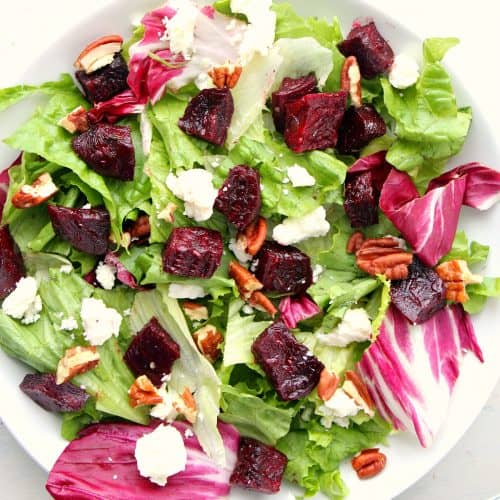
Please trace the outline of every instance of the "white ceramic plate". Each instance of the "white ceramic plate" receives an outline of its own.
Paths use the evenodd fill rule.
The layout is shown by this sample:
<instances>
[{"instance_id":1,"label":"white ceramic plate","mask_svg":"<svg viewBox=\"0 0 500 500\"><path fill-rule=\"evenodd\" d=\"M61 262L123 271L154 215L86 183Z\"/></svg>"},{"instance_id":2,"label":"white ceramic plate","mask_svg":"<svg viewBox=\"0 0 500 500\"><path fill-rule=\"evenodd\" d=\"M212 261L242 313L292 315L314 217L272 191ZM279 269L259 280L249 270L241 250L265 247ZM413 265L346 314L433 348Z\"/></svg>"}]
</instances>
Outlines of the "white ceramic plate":
<instances>
[{"instance_id":1,"label":"white ceramic plate","mask_svg":"<svg viewBox=\"0 0 500 500\"><path fill-rule=\"evenodd\" d=\"M440 460L460 438L477 415L500 376L500 347L492 318L499 318L500 304L491 301L482 314L473 319L486 360L483 366L470 357L467 358L454 394L447 421L434 445L429 449L423 450L411 435L398 435L390 438L389 463L384 473L369 481L359 482L348 465L343 468L343 476L351 490L350 499L385 499L397 495L422 476ZM56 416L43 411L19 391L18 385L26 372L26 367L0 352L0 391L1 397L0 416L23 447L44 469L49 470L66 444L59 435L60 420ZM74 57L89 40L105 33L118 32L128 37L131 21L137 14L157 5L159 1L149 0L111 0L106 6L86 19L71 18L60 31L68 33L57 43L45 50L35 48L30 57L34 60L39 51L38 61L17 82L40 82L54 78L61 72L71 70ZM388 39L396 52L404 52L419 56L421 40L385 12L378 11L368 5L351 0L337 0L333 6L331 0L311 0L307 2L296 0L292 2L303 15L339 16L346 32L353 19L361 15L373 17L382 32ZM460 79L455 76L455 86L460 104L470 104L475 111L473 126L466 145L460 156L454 159L451 166L474 160L496 166L500 155L491 127L484 119L481 105L488 101L467 93L460 85ZM463 210L462 226L470 237L493 246L485 274L500 275L500 235L493 230L500 217L500 209L496 208L485 213ZM0 137L4 137L29 115L28 105L22 105L2 115L0 126ZM7 165L14 155L0 148L0 165ZM258 498L258 494L245 496L239 492L234 494L234 498ZM277 498L290 498L290 490L285 489ZM450 25L445 32L435 33L445 35L450 33Z\"/></svg>"}]
</instances>

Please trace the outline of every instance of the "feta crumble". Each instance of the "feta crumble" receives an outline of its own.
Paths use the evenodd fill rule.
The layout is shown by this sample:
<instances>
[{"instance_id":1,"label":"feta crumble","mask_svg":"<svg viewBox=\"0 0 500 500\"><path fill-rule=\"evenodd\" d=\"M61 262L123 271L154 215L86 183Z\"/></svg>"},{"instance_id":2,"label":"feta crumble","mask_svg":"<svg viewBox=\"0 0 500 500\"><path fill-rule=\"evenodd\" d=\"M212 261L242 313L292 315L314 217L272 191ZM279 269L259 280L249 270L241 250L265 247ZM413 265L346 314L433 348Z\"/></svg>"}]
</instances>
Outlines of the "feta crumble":
<instances>
[{"instance_id":1,"label":"feta crumble","mask_svg":"<svg viewBox=\"0 0 500 500\"><path fill-rule=\"evenodd\" d=\"M172 298L179 299L195 299L205 297L207 294L203 287L196 285L184 284L172 283L169 287L168 296Z\"/></svg>"},{"instance_id":2,"label":"feta crumble","mask_svg":"<svg viewBox=\"0 0 500 500\"><path fill-rule=\"evenodd\" d=\"M318 333L317 337L320 342L325 345L340 347L344 347L354 342L363 342L369 340L372 334L372 327L371 322L365 309L361 308L355 308L347 311L344 316L340 324L329 334L324 334Z\"/></svg>"},{"instance_id":3,"label":"feta crumble","mask_svg":"<svg viewBox=\"0 0 500 500\"><path fill-rule=\"evenodd\" d=\"M193 53L194 40L195 34L195 27L199 12L196 6L189 0L170 0L169 6L176 10L176 14L171 18L166 17L162 20L165 30L160 39L169 41L169 45L170 51L174 54L181 54L186 59L190 59Z\"/></svg>"},{"instance_id":4,"label":"feta crumble","mask_svg":"<svg viewBox=\"0 0 500 500\"><path fill-rule=\"evenodd\" d=\"M349 417L355 416L362 408L350 397L346 393L342 388L338 388L330 399L325 402L315 410L322 417L320 421L323 426L327 428L331 427L333 423L345 428L349 427Z\"/></svg>"},{"instance_id":5,"label":"feta crumble","mask_svg":"<svg viewBox=\"0 0 500 500\"><path fill-rule=\"evenodd\" d=\"M252 256L246 252L246 244L242 240L234 239L236 238L231 238L228 246L231 251L241 263L245 263L249 262L252 258Z\"/></svg>"},{"instance_id":6,"label":"feta crumble","mask_svg":"<svg viewBox=\"0 0 500 500\"><path fill-rule=\"evenodd\" d=\"M121 323L122 317L115 309L107 307L102 300L91 298L83 298L80 314L83 324L85 339L92 345L96 346L101 345L113 336L118 336Z\"/></svg>"},{"instance_id":7,"label":"feta crumble","mask_svg":"<svg viewBox=\"0 0 500 500\"><path fill-rule=\"evenodd\" d=\"M96 269L96 278L97 282L101 285L104 290L110 290L114 287L115 283L116 267L111 265L100 262Z\"/></svg>"},{"instance_id":8,"label":"feta crumble","mask_svg":"<svg viewBox=\"0 0 500 500\"><path fill-rule=\"evenodd\" d=\"M152 407L150 411L150 415L155 418L165 421L169 423L173 422L177 417L178 413L174 407L174 403L175 397L168 391L166 387L166 383L163 383L161 387L158 389L158 393L162 398L162 402Z\"/></svg>"},{"instance_id":9,"label":"feta crumble","mask_svg":"<svg viewBox=\"0 0 500 500\"><path fill-rule=\"evenodd\" d=\"M70 318L63 319L61 322L60 329L64 331L72 331L78 329L78 322L72 317L68 317Z\"/></svg>"},{"instance_id":10,"label":"feta crumble","mask_svg":"<svg viewBox=\"0 0 500 500\"><path fill-rule=\"evenodd\" d=\"M283 245L290 245L314 237L318 237L326 235L330 229L330 225L326 219L326 210L321 206L311 212L301 217L294 217L287 218L280 224L275 227L273 231L273 239Z\"/></svg>"},{"instance_id":11,"label":"feta crumble","mask_svg":"<svg viewBox=\"0 0 500 500\"><path fill-rule=\"evenodd\" d=\"M405 89L415 84L418 80L420 75L418 63L411 57L405 54L400 54L395 57L389 73L389 81L392 86L398 89Z\"/></svg>"},{"instance_id":12,"label":"feta crumble","mask_svg":"<svg viewBox=\"0 0 500 500\"><path fill-rule=\"evenodd\" d=\"M15 288L5 299L2 305L2 311L9 316L15 319L19 319L24 324L34 324L40 317L40 313L42 309L42 304L40 296L38 294L38 284L34 277L26 277L20 279L17 283Z\"/></svg>"},{"instance_id":13,"label":"feta crumble","mask_svg":"<svg viewBox=\"0 0 500 500\"><path fill-rule=\"evenodd\" d=\"M315 185L316 181L314 177L303 167L298 165L294 165L287 168L287 173L288 177L291 182L293 187L304 187L311 186Z\"/></svg>"}]
</instances>

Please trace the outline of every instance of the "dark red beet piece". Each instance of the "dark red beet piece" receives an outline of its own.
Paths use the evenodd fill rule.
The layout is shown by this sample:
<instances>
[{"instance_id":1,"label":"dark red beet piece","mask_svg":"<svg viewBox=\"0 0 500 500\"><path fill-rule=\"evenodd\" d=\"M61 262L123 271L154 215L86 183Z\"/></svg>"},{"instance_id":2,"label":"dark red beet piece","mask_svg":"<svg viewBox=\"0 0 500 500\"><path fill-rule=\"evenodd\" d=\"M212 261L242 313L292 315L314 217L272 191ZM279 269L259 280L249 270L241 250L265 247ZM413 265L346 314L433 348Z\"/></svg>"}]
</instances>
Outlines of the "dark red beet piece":
<instances>
[{"instance_id":1,"label":"dark red beet piece","mask_svg":"<svg viewBox=\"0 0 500 500\"><path fill-rule=\"evenodd\" d=\"M82 70L76 72L75 76L82 87L85 96L88 101L94 104L110 99L128 88L127 80L128 76L128 67L121 54L116 54L112 62L108 65L89 74Z\"/></svg>"},{"instance_id":2,"label":"dark red beet piece","mask_svg":"<svg viewBox=\"0 0 500 500\"><path fill-rule=\"evenodd\" d=\"M283 132L285 128L285 116L286 114L285 105L311 93L317 92L317 80L314 74L309 74L309 75L297 78L284 78L279 89L272 94L272 113L275 126L277 131Z\"/></svg>"},{"instance_id":3,"label":"dark red beet piece","mask_svg":"<svg viewBox=\"0 0 500 500\"><path fill-rule=\"evenodd\" d=\"M351 227L356 228L369 226L378 223L378 203L380 192L375 188L373 174L370 170L353 175L348 175L345 182L344 197L344 207L346 214L351 222Z\"/></svg>"},{"instance_id":4,"label":"dark red beet piece","mask_svg":"<svg viewBox=\"0 0 500 500\"><path fill-rule=\"evenodd\" d=\"M203 278L210 278L218 267L221 261L223 250L223 242L221 234L216 231L199 227L186 227L182 228L174 228L165 245L163 252L163 268L165 272L180 276Z\"/></svg>"},{"instance_id":5,"label":"dark red beet piece","mask_svg":"<svg viewBox=\"0 0 500 500\"><path fill-rule=\"evenodd\" d=\"M240 439L237 462L235 468L230 478L230 484L264 493L274 493L279 492L285 470L288 460L284 454L274 448L252 438L243 437Z\"/></svg>"},{"instance_id":6,"label":"dark red beet piece","mask_svg":"<svg viewBox=\"0 0 500 500\"><path fill-rule=\"evenodd\" d=\"M255 360L267 375L281 400L287 401L298 400L308 395L317 385L324 365L309 351L307 347L296 340L284 323L280 320L269 327L255 340L252 346L252 350Z\"/></svg>"},{"instance_id":7,"label":"dark red beet piece","mask_svg":"<svg viewBox=\"0 0 500 500\"><path fill-rule=\"evenodd\" d=\"M386 124L382 118L372 106L368 105L363 105L358 108L351 106L345 114L341 123L338 133L338 139L336 149L343 154L353 154L357 153L372 140L378 137L383 136L386 132Z\"/></svg>"},{"instance_id":8,"label":"dark red beet piece","mask_svg":"<svg viewBox=\"0 0 500 500\"><path fill-rule=\"evenodd\" d=\"M257 219L261 207L260 176L258 172L252 168L244 165L240 165L231 169L228 176L219 191L214 206L219 211L225 215L229 221L233 224L241 231Z\"/></svg>"},{"instance_id":9,"label":"dark red beet piece","mask_svg":"<svg viewBox=\"0 0 500 500\"><path fill-rule=\"evenodd\" d=\"M55 412L71 412L80 411L84 406L89 397L87 393L82 389L68 382L57 385L55 375L46 373L47 374L27 374L20 385L20 389L34 401L43 408L48 411Z\"/></svg>"},{"instance_id":10,"label":"dark red beet piece","mask_svg":"<svg viewBox=\"0 0 500 500\"><path fill-rule=\"evenodd\" d=\"M11 235L8 226L0 226L0 300L4 298L14 290L18 281L25 275L25 271L23 259L20 251L17 245Z\"/></svg>"},{"instance_id":11,"label":"dark red beet piece","mask_svg":"<svg viewBox=\"0 0 500 500\"><path fill-rule=\"evenodd\" d=\"M134 146L132 140L130 127L112 125L103 123L99 123L94 125L87 131L73 138L72 145L74 151L87 165L101 175L116 178L125 181L132 181L134 177L135 165L135 155Z\"/></svg>"},{"instance_id":12,"label":"dark red beet piece","mask_svg":"<svg viewBox=\"0 0 500 500\"><path fill-rule=\"evenodd\" d=\"M102 255L106 253L108 248L108 241L110 233L110 216L106 209L102 208L94 208L90 209L78 208L69 208L60 206L48 205L48 212L54 229L57 235L63 239L68 241L76 249L92 255Z\"/></svg>"},{"instance_id":13,"label":"dark red beet piece","mask_svg":"<svg viewBox=\"0 0 500 500\"><path fill-rule=\"evenodd\" d=\"M392 49L385 39L380 34L373 20L366 25L353 27L346 39L337 45L340 52L345 56L355 56L359 64L361 75L367 79L371 79L382 73L387 72L393 63L394 59L394 54Z\"/></svg>"},{"instance_id":14,"label":"dark red beet piece","mask_svg":"<svg viewBox=\"0 0 500 500\"><path fill-rule=\"evenodd\" d=\"M178 123L179 127L186 133L199 138L216 145L222 146L226 139L228 130L234 110L234 105L232 95L229 89L225 88L221 89L204 89L189 102L184 114Z\"/></svg>"},{"instance_id":15,"label":"dark red beet piece","mask_svg":"<svg viewBox=\"0 0 500 500\"><path fill-rule=\"evenodd\" d=\"M124 360L127 365L134 374L136 376L146 375L156 387L162 385L162 378L170 373L174 362L180 357L180 347L163 328L154 316L136 335L133 339L124 356Z\"/></svg>"},{"instance_id":16,"label":"dark red beet piece","mask_svg":"<svg viewBox=\"0 0 500 500\"><path fill-rule=\"evenodd\" d=\"M337 144L338 129L346 109L347 92L341 91L336 93L325 93L309 94L285 105L286 112L284 138L288 146L296 153L333 147Z\"/></svg>"},{"instance_id":17,"label":"dark red beet piece","mask_svg":"<svg viewBox=\"0 0 500 500\"><path fill-rule=\"evenodd\" d=\"M312 270L310 260L308 256L295 247L291 246L283 246L271 241L266 241L252 263L251 268L254 272L256 277L264 286L264 290L293 294L300 294L305 292L312 282Z\"/></svg>"},{"instance_id":18,"label":"dark red beet piece","mask_svg":"<svg viewBox=\"0 0 500 500\"><path fill-rule=\"evenodd\" d=\"M424 266L414 254L412 263L409 267L409 273L406 280L391 281L391 298L392 302L407 319L413 323L419 324L425 322L446 305L445 294L445 285L437 273L431 268Z\"/></svg>"}]
</instances>

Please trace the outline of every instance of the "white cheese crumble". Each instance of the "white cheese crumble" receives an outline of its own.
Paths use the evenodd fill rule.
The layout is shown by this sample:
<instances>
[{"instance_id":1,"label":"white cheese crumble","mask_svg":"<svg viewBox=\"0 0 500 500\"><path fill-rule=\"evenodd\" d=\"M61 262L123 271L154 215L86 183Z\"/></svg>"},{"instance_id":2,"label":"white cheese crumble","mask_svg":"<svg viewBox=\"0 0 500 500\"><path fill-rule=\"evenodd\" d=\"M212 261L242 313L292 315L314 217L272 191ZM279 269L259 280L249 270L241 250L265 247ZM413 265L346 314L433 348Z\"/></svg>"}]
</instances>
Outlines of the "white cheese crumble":
<instances>
[{"instance_id":1,"label":"white cheese crumble","mask_svg":"<svg viewBox=\"0 0 500 500\"><path fill-rule=\"evenodd\" d=\"M398 89L405 89L415 84L418 80L420 75L418 63L411 57L405 54L400 54L395 57L389 73L389 80L392 86Z\"/></svg>"},{"instance_id":2,"label":"white cheese crumble","mask_svg":"<svg viewBox=\"0 0 500 500\"><path fill-rule=\"evenodd\" d=\"M160 486L165 486L169 477L180 472L185 470L187 462L187 453L181 433L173 426L160 425L152 432L144 435L136 441L135 456L140 475L147 478L152 482Z\"/></svg>"},{"instance_id":3,"label":"white cheese crumble","mask_svg":"<svg viewBox=\"0 0 500 500\"><path fill-rule=\"evenodd\" d=\"M63 319L61 322L60 329L64 331L72 331L78 329L78 322L72 317L68 317L70 318Z\"/></svg>"},{"instance_id":4,"label":"white cheese crumble","mask_svg":"<svg viewBox=\"0 0 500 500\"><path fill-rule=\"evenodd\" d=\"M287 172L288 177L291 182L293 187L304 187L311 186L315 185L316 181L314 177L303 167L298 165L295 165L288 167Z\"/></svg>"},{"instance_id":5,"label":"white cheese crumble","mask_svg":"<svg viewBox=\"0 0 500 500\"><path fill-rule=\"evenodd\" d=\"M283 245L290 245L314 237L318 237L326 235L330 229L330 225L326 219L326 210L321 206L311 212L301 217L289 218L285 219L282 223L276 226L273 231L273 239Z\"/></svg>"},{"instance_id":6,"label":"white cheese crumble","mask_svg":"<svg viewBox=\"0 0 500 500\"><path fill-rule=\"evenodd\" d=\"M327 428L331 427L333 423L345 428L349 427L349 417L354 417L361 409L352 398L348 396L342 388L338 388L330 399L326 401L322 405L318 407L316 412L322 417L320 421L323 426Z\"/></svg>"},{"instance_id":7,"label":"white cheese crumble","mask_svg":"<svg viewBox=\"0 0 500 500\"><path fill-rule=\"evenodd\" d=\"M172 283L169 287L168 296L172 298L179 299L195 299L205 297L207 294L203 287L196 285L184 284L176 283Z\"/></svg>"},{"instance_id":8,"label":"white cheese crumble","mask_svg":"<svg viewBox=\"0 0 500 500\"><path fill-rule=\"evenodd\" d=\"M16 319L20 319L23 324L31 324L36 322L40 317L40 313L42 309L42 304L40 296L38 294L38 284L34 277L26 277L20 279L17 283L15 288L5 299L2 305L2 311L11 317Z\"/></svg>"},{"instance_id":9,"label":"white cheese crumble","mask_svg":"<svg viewBox=\"0 0 500 500\"><path fill-rule=\"evenodd\" d=\"M344 347L354 342L363 342L369 340L372 334L372 327L371 322L365 309L361 308L355 308L347 311L344 316L340 324L329 334L324 334L318 333L317 338L322 344L339 347Z\"/></svg>"},{"instance_id":10,"label":"white cheese crumble","mask_svg":"<svg viewBox=\"0 0 500 500\"><path fill-rule=\"evenodd\" d=\"M161 387L158 389L158 393L162 398L164 400L160 403L152 407L150 411L150 415L155 418L165 421L169 423L173 422L177 417L178 413L174 407L174 402L175 398L166 388L166 383L163 383Z\"/></svg>"},{"instance_id":11,"label":"white cheese crumble","mask_svg":"<svg viewBox=\"0 0 500 500\"><path fill-rule=\"evenodd\" d=\"M195 27L199 11L197 7L189 0L170 0L169 6L176 10L176 14L171 18L166 17L161 21L165 27L165 31L161 37L161 40L168 40L170 51L175 54L181 54L186 59L190 59L193 53L193 49L195 33Z\"/></svg>"},{"instance_id":12,"label":"white cheese crumble","mask_svg":"<svg viewBox=\"0 0 500 500\"><path fill-rule=\"evenodd\" d=\"M80 314L83 324L85 338L90 344L95 346L104 344L107 340L113 336L118 336L121 323L122 317L115 309L107 307L102 300L91 298L83 298Z\"/></svg>"},{"instance_id":13,"label":"white cheese crumble","mask_svg":"<svg viewBox=\"0 0 500 500\"><path fill-rule=\"evenodd\" d=\"M114 287L115 283L116 267L111 265L100 262L96 269L96 278L97 282L101 285L104 290L110 290Z\"/></svg>"},{"instance_id":14,"label":"white cheese crumble","mask_svg":"<svg viewBox=\"0 0 500 500\"><path fill-rule=\"evenodd\" d=\"M69 274L73 271L73 267L72 264L65 264L60 267L60 272L63 274Z\"/></svg>"},{"instance_id":15,"label":"white cheese crumble","mask_svg":"<svg viewBox=\"0 0 500 500\"><path fill-rule=\"evenodd\" d=\"M173 193L177 197L185 202L185 209L184 214L198 222L207 220L213 215L213 206L218 193L217 189L214 188L212 184L213 175L209 172L203 169L192 169L181 173L177 176L173 174L169 174L166 180L166 185Z\"/></svg>"},{"instance_id":16,"label":"white cheese crumble","mask_svg":"<svg viewBox=\"0 0 500 500\"><path fill-rule=\"evenodd\" d=\"M252 259L252 256L246 252L246 245L243 240L239 240L231 237L228 247L236 257L240 263L246 263Z\"/></svg>"}]
</instances>

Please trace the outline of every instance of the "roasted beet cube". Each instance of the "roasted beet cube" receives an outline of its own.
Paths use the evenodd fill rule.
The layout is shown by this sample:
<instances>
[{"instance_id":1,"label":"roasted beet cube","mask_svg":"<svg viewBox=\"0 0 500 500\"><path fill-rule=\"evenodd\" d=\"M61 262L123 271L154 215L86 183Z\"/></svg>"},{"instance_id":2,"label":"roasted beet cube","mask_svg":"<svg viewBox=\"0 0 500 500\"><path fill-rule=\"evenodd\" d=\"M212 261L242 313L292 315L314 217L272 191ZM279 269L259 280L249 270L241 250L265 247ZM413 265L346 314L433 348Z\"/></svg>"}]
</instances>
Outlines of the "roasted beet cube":
<instances>
[{"instance_id":1,"label":"roasted beet cube","mask_svg":"<svg viewBox=\"0 0 500 500\"><path fill-rule=\"evenodd\" d=\"M325 149L336 145L338 134L338 129L346 109L347 92L342 91L335 93L325 93L309 94L285 105L286 114L284 136L285 141L292 151L299 153L312 150Z\"/></svg>"},{"instance_id":2,"label":"roasted beet cube","mask_svg":"<svg viewBox=\"0 0 500 500\"><path fill-rule=\"evenodd\" d=\"M89 74L82 70L76 72L76 77L81 86L88 101L94 104L110 99L128 88L127 80L128 76L128 68L126 62L120 54L116 54L112 63Z\"/></svg>"},{"instance_id":3,"label":"roasted beet cube","mask_svg":"<svg viewBox=\"0 0 500 500\"><path fill-rule=\"evenodd\" d=\"M229 89L225 88L219 89L215 88L203 90L189 102L183 117L179 120L178 125L185 133L199 138L216 145L222 146L226 139L228 130L234 110L234 105L232 95Z\"/></svg>"},{"instance_id":4,"label":"roasted beet cube","mask_svg":"<svg viewBox=\"0 0 500 500\"><path fill-rule=\"evenodd\" d=\"M165 245L163 252L163 268L165 272L180 276L203 278L210 278L218 267L221 261L223 250L223 243L221 234L216 231L199 227L186 227L182 228L174 228Z\"/></svg>"},{"instance_id":5,"label":"roasted beet cube","mask_svg":"<svg viewBox=\"0 0 500 500\"><path fill-rule=\"evenodd\" d=\"M367 79L371 79L378 75L388 71L394 60L394 54L392 49L385 39L380 34L374 22L372 21L365 25L357 25L351 30L346 39L337 45L340 52L345 56L355 56L358 62L362 76Z\"/></svg>"},{"instance_id":6,"label":"roasted beet cube","mask_svg":"<svg viewBox=\"0 0 500 500\"><path fill-rule=\"evenodd\" d=\"M27 374L20 385L20 389L34 401L39 405L48 411L57 412L73 412L80 411L84 406L89 396L84 390L68 382L57 384L56 379L54 374Z\"/></svg>"},{"instance_id":7,"label":"roasted beet cube","mask_svg":"<svg viewBox=\"0 0 500 500\"><path fill-rule=\"evenodd\" d=\"M215 208L226 216L229 221L233 224L241 231L257 219L261 206L260 177L259 173L254 169L244 165L240 165L231 169L228 176L219 191L215 203Z\"/></svg>"},{"instance_id":8,"label":"roasted beet cube","mask_svg":"<svg viewBox=\"0 0 500 500\"><path fill-rule=\"evenodd\" d=\"M305 292L312 282L312 270L310 260L308 256L295 247L291 246L283 246L274 242L266 241L252 263L251 268L259 280L263 284L266 291L273 291L283 293L296 294L300 294Z\"/></svg>"},{"instance_id":9,"label":"roasted beet cube","mask_svg":"<svg viewBox=\"0 0 500 500\"><path fill-rule=\"evenodd\" d=\"M237 463L230 479L230 484L264 493L275 493L279 491L288 460L284 454L274 448L252 438L242 437L239 444Z\"/></svg>"},{"instance_id":10,"label":"roasted beet cube","mask_svg":"<svg viewBox=\"0 0 500 500\"><path fill-rule=\"evenodd\" d=\"M298 99L306 95L317 91L317 80L314 74L309 74L309 75L297 78L284 78L279 89L272 94L272 114L276 130L283 133L285 126L285 116L286 114L285 105Z\"/></svg>"},{"instance_id":11,"label":"roasted beet cube","mask_svg":"<svg viewBox=\"0 0 500 500\"><path fill-rule=\"evenodd\" d=\"M255 360L267 375L281 400L287 401L298 400L308 395L317 385L324 366L308 349L305 345L298 342L286 326L282 320L273 324L257 337L252 346L252 350Z\"/></svg>"},{"instance_id":12,"label":"roasted beet cube","mask_svg":"<svg viewBox=\"0 0 500 500\"><path fill-rule=\"evenodd\" d=\"M0 300L4 298L14 290L18 281L25 275L25 271L23 259L20 251L17 245L11 235L8 226L0 226Z\"/></svg>"},{"instance_id":13,"label":"roasted beet cube","mask_svg":"<svg viewBox=\"0 0 500 500\"><path fill-rule=\"evenodd\" d=\"M163 328L154 316L136 335L133 339L124 356L124 360L127 365L134 374L136 376L146 375L154 385L159 386L162 384L162 378L170 373L174 362L180 357L180 347Z\"/></svg>"},{"instance_id":14,"label":"roasted beet cube","mask_svg":"<svg viewBox=\"0 0 500 500\"><path fill-rule=\"evenodd\" d=\"M130 181L134 179L135 163L135 155L134 146L132 140L130 127L112 125L103 123L99 123L94 125L88 130L77 136L73 139L72 144L73 149L78 156L91 168L100 174L104 176L115 178L125 181Z\"/></svg>"},{"instance_id":15,"label":"roasted beet cube","mask_svg":"<svg viewBox=\"0 0 500 500\"><path fill-rule=\"evenodd\" d=\"M356 228L369 226L378 223L378 202L380 193L375 186L373 173L370 171L366 171L351 175L348 174L345 182L344 197L344 207L346 214L351 222L351 227Z\"/></svg>"},{"instance_id":16,"label":"roasted beet cube","mask_svg":"<svg viewBox=\"0 0 500 500\"><path fill-rule=\"evenodd\" d=\"M414 255L412 264L409 267L409 273L406 279L391 282L391 301L407 319L413 323L419 324L425 322L446 305L445 294L445 285L437 273L431 268L424 266L418 258Z\"/></svg>"},{"instance_id":17,"label":"roasted beet cube","mask_svg":"<svg viewBox=\"0 0 500 500\"><path fill-rule=\"evenodd\" d=\"M338 139L336 149L343 154L353 154L357 153L372 140L378 137L383 136L386 132L386 125L383 119L371 105L363 105L358 108L351 106L345 114L341 123L338 133Z\"/></svg>"},{"instance_id":18,"label":"roasted beet cube","mask_svg":"<svg viewBox=\"0 0 500 500\"><path fill-rule=\"evenodd\" d=\"M103 208L94 208L90 209L78 208L69 208L60 206L48 205L48 211L55 233L61 238L68 241L76 249L92 255L102 255L106 253L108 248L108 241L110 233L110 217L108 211Z\"/></svg>"}]
</instances>

